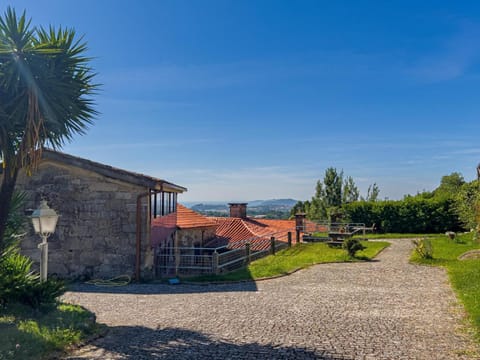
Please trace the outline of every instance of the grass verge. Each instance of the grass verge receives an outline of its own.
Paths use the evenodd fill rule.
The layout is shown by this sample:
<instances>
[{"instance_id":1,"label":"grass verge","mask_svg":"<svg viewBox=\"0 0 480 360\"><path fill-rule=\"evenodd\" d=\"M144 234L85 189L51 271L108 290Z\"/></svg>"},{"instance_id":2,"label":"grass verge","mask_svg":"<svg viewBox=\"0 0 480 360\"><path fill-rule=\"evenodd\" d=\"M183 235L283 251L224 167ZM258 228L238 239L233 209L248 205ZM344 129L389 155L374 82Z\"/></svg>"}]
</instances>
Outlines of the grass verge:
<instances>
[{"instance_id":1,"label":"grass verge","mask_svg":"<svg viewBox=\"0 0 480 360\"><path fill-rule=\"evenodd\" d=\"M336 262L359 261L367 261L372 259L382 250L390 244L386 242L373 242L363 241L361 242L367 249L358 252L355 258L351 258L347 255L346 251L340 248L332 248L323 243L301 243L296 245L291 248L282 250L275 254L262 258L251 263L248 267L223 275L208 275L189 278L188 281L198 282L207 281L230 281L253 280L268 277L272 277L290 273L295 270L308 267L315 264Z\"/></svg>"},{"instance_id":2,"label":"grass verge","mask_svg":"<svg viewBox=\"0 0 480 360\"><path fill-rule=\"evenodd\" d=\"M446 236L439 235L431 239L433 247L433 259L423 259L415 252L412 254L411 261L417 263L436 266L442 266L446 268L453 288L463 304L476 333L477 340L480 340L480 259L463 260L463 261L458 260L458 256L469 250L480 249L480 244L472 240L473 233L459 235L455 241L451 240Z\"/></svg>"},{"instance_id":3,"label":"grass verge","mask_svg":"<svg viewBox=\"0 0 480 360\"><path fill-rule=\"evenodd\" d=\"M394 239L413 238L422 238L429 237L427 238L437 237L440 235L438 234L414 234L396 233L374 234L369 234L367 233L364 237L362 234L356 235L354 235L354 238L361 238L365 237L369 239Z\"/></svg>"},{"instance_id":4,"label":"grass verge","mask_svg":"<svg viewBox=\"0 0 480 360\"><path fill-rule=\"evenodd\" d=\"M96 324L92 313L79 306L60 303L53 309L44 313L26 306L17 304L10 304L0 309L0 359L22 359L29 360L46 358L55 352L63 352L70 346L85 340L99 332L101 327Z\"/></svg>"}]
</instances>

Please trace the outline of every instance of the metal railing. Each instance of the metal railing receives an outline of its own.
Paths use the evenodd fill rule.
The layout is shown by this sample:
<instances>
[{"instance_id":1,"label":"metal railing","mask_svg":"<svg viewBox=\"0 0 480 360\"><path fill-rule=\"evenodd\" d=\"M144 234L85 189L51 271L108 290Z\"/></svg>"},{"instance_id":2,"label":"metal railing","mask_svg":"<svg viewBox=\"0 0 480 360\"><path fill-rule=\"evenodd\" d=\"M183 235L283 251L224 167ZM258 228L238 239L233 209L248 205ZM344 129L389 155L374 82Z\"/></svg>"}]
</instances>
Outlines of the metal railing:
<instances>
[{"instance_id":1,"label":"metal railing","mask_svg":"<svg viewBox=\"0 0 480 360\"><path fill-rule=\"evenodd\" d=\"M314 222L308 221L300 230L303 232L308 234L319 233L324 233L326 234L334 232L343 232L352 234L361 233L365 234L366 231L372 230L372 228L367 228L364 223L338 223L318 222Z\"/></svg>"},{"instance_id":2,"label":"metal railing","mask_svg":"<svg viewBox=\"0 0 480 360\"><path fill-rule=\"evenodd\" d=\"M232 242L225 246L214 248L190 247L175 247L161 248L156 255L156 270L157 276L173 276L182 275L186 276L208 274L220 274L239 269L246 266L252 261L257 260L268 255L292 245L292 233L279 232L255 237L235 242Z\"/></svg>"}]
</instances>

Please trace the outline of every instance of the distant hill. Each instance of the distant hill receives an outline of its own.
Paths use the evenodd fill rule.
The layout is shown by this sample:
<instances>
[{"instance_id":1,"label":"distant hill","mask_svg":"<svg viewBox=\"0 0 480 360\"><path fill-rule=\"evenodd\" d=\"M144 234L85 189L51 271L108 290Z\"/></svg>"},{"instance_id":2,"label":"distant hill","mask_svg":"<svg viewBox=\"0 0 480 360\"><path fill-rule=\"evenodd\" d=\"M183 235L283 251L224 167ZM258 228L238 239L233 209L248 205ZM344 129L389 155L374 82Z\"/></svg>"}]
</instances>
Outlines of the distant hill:
<instances>
[{"instance_id":1,"label":"distant hill","mask_svg":"<svg viewBox=\"0 0 480 360\"><path fill-rule=\"evenodd\" d=\"M267 206L278 207L287 207L291 209L297 202L297 200L291 199L287 198L289 199L280 199L260 200L256 200L248 202L248 206L251 207L257 207L261 206L263 207Z\"/></svg>"},{"instance_id":2,"label":"distant hill","mask_svg":"<svg viewBox=\"0 0 480 360\"><path fill-rule=\"evenodd\" d=\"M297 202L297 200L291 199L271 199L267 200L260 200L248 201L247 212L248 216L261 216L267 218L288 218L291 209ZM192 208L191 209L202 214L212 216L229 216L229 208L228 203L198 203L189 207Z\"/></svg>"},{"instance_id":3,"label":"distant hill","mask_svg":"<svg viewBox=\"0 0 480 360\"><path fill-rule=\"evenodd\" d=\"M198 212L211 211L223 211L228 212L229 210L227 203L219 204L209 204L199 203L201 204L196 204L192 206L191 205L191 209Z\"/></svg>"}]
</instances>

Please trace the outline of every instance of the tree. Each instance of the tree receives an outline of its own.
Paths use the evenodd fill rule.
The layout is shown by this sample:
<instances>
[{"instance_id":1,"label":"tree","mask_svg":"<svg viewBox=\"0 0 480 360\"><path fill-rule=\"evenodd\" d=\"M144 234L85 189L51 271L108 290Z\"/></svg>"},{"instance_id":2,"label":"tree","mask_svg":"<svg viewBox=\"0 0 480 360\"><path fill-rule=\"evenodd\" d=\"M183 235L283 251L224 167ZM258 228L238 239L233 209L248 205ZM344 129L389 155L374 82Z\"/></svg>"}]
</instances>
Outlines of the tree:
<instances>
[{"instance_id":1,"label":"tree","mask_svg":"<svg viewBox=\"0 0 480 360\"><path fill-rule=\"evenodd\" d=\"M472 229L476 229L478 224L478 220L479 212L478 206L480 199L479 180L475 180L468 183L464 183L453 197L454 201L454 206L455 212L458 216L462 224L467 230Z\"/></svg>"},{"instance_id":2,"label":"tree","mask_svg":"<svg viewBox=\"0 0 480 360\"><path fill-rule=\"evenodd\" d=\"M41 156L43 146L48 145L54 149L58 149L67 141L71 140L74 134L83 134L96 113L91 95L95 93L98 86L92 82L95 75L89 65L90 59L84 56L87 49L81 38L77 40L73 29L55 28L31 28L31 20L26 18L25 12L19 17L12 8L8 8L3 17L0 18L0 159L3 165L3 175L0 187L0 250L4 248L3 236L16 181L19 170L23 167L29 174L34 170Z\"/></svg>"},{"instance_id":3,"label":"tree","mask_svg":"<svg viewBox=\"0 0 480 360\"><path fill-rule=\"evenodd\" d=\"M377 184L375 183L368 187L367 194L365 201L370 201L374 202L378 200L378 195L379 197L380 190Z\"/></svg>"},{"instance_id":4,"label":"tree","mask_svg":"<svg viewBox=\"0 0 480 360\"><path fill-rule=\"evenodd\" d=\"M325 206L329 207L336 206L338 207L342 205L342 194L343 174L342 170L339 174L336 169L332 167L326 169L324 178L323 182L325 186L324 193Z\"/></svg>"},{"instance_id":5,"label":"tree","mask_svg":"<svg viewBox=\"0 0 480 360\"><path fill-rule=\"evenodd\" d=\"M333 166L326 169L324 177L322 181L317 181L315 195L312 197L309 208L307 212L307 218L314 220L324 220L328 218L332 221L336 221L340 214L339 210L342 205L343 195L342 197L343 191L342 187L343 183L343 171L339 172Z\"/></svg>"},{"instance_id":6,"label":"tree","mask_svg":"<svg viewBox=\"0 0 480 360\"><path fill-rule=\"evenodd\" d=\"M438 188L434 190L434 195L437 196L449 197L450 198L455 197L461 189L465 182L464 178L461 174L457 172L453 172L452 174L443 176L440 184Z\"/></svg>"},{"instance_id":7,"label":"tree","mask_svg":"<svg viewBox=\"0 0 480 360\"><path fill-rule=\"evenodd\" d=\"M344 178L343 170L339 172L336 168L330 167L325 170L324 178L316 183L315 193L310 202L301 203L296 205L296 210L301 207L306 214L308 219L313 220L324 220L328 219L331 222L337 222L345 220L345 205L356 202L360 199L363 201L376 201L380 191L376 183L375 183L368 188L367 198L360 197L359 190L351 176Z\"/></svg>"},{"instance_id":8,"label":"tree","mask_svg":"<svg viewBox=\"0 0 480 360\"><path fill-rule=\"evenodd\" d=\"M298 213L306 213L309 206L310 205L308 200L304 201L306 202L299 201L294 205L290 211L290 218L295 218L295 215Z\"/></svg>"},{"instance_id":9,"label":"tree","mask_svg":"<svg viewBox=\"0 0 480 360\"><path fill-rule=\"evenodd\" d=\"M344 180L343 190L342 197L343 195L342 203L349 203L354 202L359 200L359 196L360 196L359 190L351 176L349 176Z\"/></svg>"}]
</instances>

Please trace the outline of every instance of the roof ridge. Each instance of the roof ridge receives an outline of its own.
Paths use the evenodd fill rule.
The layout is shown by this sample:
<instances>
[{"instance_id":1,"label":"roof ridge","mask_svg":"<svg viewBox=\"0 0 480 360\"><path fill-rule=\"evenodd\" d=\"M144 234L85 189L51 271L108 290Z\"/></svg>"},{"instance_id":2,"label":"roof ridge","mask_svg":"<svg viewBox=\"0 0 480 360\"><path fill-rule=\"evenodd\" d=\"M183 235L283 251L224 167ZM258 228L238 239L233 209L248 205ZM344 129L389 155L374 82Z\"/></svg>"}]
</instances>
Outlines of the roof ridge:
<instances>
[{"instance_id":1,"label":"roof ridge","mask_svg":"<svg viewBox=\"0 0 480 360\"><path fill-rule=\"evenodd\" d=\"M240 219L245 226L254 236L258 237L262 237L262 235L261 235L249 226L246 221L243 220L245 219Z\"/></svg>"},{"instance_id":2,"label":"roof ridge","mask_svg":"<svg viewBox=\"0 0 480 360\"><path fill-rule=\"evenodd\" d=\"M42 159L47 160L55 161L85 169L102 175L108 177L127 182L134 183L143 186L147 186L156 189L165 186L177 192L183 192L187 190L186 188L167 181L162 179L143 174L130 171L94 161L47 148L43 148L42 151Z\"/></svg>"}]
</instances>

